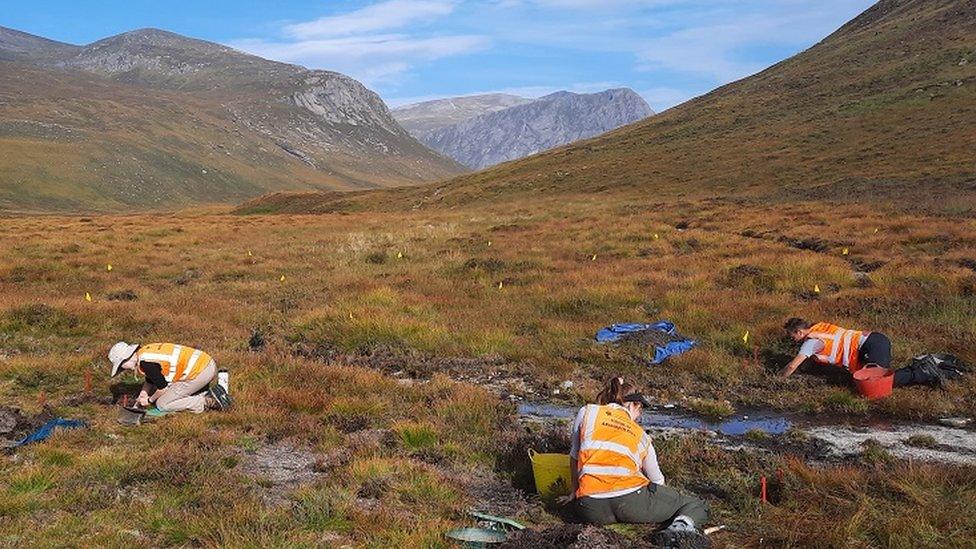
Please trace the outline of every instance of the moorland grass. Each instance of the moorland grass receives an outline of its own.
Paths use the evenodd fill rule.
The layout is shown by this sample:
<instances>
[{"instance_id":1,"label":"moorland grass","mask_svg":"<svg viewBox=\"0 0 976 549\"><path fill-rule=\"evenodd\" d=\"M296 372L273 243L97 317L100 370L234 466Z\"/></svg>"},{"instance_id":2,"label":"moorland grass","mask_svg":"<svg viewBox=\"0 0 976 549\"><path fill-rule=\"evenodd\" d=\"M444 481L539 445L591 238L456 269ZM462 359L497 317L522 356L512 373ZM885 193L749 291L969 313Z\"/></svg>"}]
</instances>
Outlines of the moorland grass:
<instances>
[{"instance_id":1,"label":"moorland grass","mask_svg":"<svg viewBox=\"0 0 976 549\"><path fill-rule=\"evenodd\" d=\"M67 431L0 464L3 543L123 545L438 545L445 529L465 523L464 508L475 505L458 470L499 467L512 450L513 408L486 389L452 381L447 372L410 383L344 362L382 347L405 365L416 356L481 358L501 375L520 376L540 390L573 380L572 402L591 397L608 376L623 372L661 402L699 402L702 409L725 415L727 406L767 406L791 411L915 418L976 414L973 380L956 383L943 392L922 388L901 389L882 401L868 403L831 379L803 373L786 380L769 376L796 348L781 333L782 320L793 314L891 335L897 364L922 351L949 351L971 361L975 333L970 258L976 258L973 220L915 216L845 205L826 211L814 203L793 203L778 210L721 200L682 204L659 211L645 204L607 200L440 213L261 216L192 215L4 219L0 225L0 252L9 258L0 275L0 320L6 328L0 347L0 400L34 413L42 390L58 414L91 421L89 430ZM934 546L938 531L954 546L972 542L967 515L915 515L902 523L889 518L914 507L934 511L938 497L970 502L976 493L972 469L901 464L868 447L863 463L812 469L783 457L725 451L688 437L656 441L669 483L704 493L720 521L734 528L716 538L732 545L773 543L855 545ZM176 340L206 349L232 371L231 389L240 404L232 413L169 417L132 431L116 425L113 410L97 403L64 400L83 392L85 372L92 372L97 393L108 394L104 353L115 340ZM330 465L321 477L287 497L291 505L271 508L261 499L269 480L242 476L243 463L264 445L284 440L298 440ZM604 324L670 318L700 346L656 368L592 342L592 335ZM783 469L788 489L771 507L756 506L758 474L772 475ZM830 233L832 243L818 252L791 245ZM879 263L865 284L852 274L867 263ZM255 330L261 331L265 347L251 352L249 343ZM363 444L359 437L374 430L384 442ZM136 299L107 299L126 290ZM382 252L385 263L366 260Z\"/></svg>"}]
</instances>

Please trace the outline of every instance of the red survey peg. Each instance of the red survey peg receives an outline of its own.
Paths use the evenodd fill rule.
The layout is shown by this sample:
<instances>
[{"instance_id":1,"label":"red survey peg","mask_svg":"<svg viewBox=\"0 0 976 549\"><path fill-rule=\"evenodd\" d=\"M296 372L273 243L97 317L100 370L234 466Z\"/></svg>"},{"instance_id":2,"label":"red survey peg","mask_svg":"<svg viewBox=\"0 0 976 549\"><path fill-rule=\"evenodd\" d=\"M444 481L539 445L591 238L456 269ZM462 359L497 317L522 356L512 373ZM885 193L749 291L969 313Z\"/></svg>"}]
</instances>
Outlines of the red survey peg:
<instances>
[{"instance_id":1,"label":"red survey peg","mask_svg":"<svg viewBox=\"0 0 976 549\"><path fill-rule=\"evenodd\" d=\"M764 475L760 477L761 490L760 491L760 499L763 504L768 503L767 494L767 480Z\"/></svg>"},{"instance_id":2,"label":"red survey peg","mask_svg":"<svg viewBox=\"0 0 976 549\"><path fill-rule=\"evenodd\" d=\"M87 392L91 392L93 387L92 378L92 373L89 369L85 371L84 383L85 391Z\"/></svg>"}]
</instances>

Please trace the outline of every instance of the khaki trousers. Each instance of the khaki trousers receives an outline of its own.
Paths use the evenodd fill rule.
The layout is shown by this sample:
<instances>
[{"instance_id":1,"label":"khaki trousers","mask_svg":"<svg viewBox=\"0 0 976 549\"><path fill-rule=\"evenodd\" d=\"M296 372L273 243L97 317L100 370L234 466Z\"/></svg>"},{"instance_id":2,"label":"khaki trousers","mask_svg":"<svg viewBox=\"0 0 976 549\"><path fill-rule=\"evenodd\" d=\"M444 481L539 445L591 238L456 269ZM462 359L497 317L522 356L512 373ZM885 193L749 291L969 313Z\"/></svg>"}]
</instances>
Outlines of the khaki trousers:
<instances>
[{"instance_id":1,"label":"khaki trousers","mask_svg":"<svg viewBox=\"0 0 976 549\"><path fill-rule=\"evenodd\" d=\"M170 384L156 401L156 405L159 410L166 412L189 411L196 413L202 413L206 408L205 394L195 394L208 385L216 375L216 366L213 360L193 379L174 382Z\"/></svg>"}]
</instances>

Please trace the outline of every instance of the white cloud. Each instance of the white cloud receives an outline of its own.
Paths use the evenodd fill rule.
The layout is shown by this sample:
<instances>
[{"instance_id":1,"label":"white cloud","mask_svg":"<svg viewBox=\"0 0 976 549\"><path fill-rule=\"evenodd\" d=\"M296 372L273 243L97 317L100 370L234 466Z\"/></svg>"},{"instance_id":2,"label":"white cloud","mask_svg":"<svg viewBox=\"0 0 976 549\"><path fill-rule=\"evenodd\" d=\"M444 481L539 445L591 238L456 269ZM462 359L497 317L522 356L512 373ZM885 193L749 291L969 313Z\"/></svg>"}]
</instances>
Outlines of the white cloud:
<instances>
[{"instance_id":1,"label":"white cloud","mask_svg":"<svg viewBox=\"0 0 976 549\"><path fill-rule=\"evenodd\" d=\"M545 8L564 9L599 9L603 10L620 8L663 7L693 2L695 0L497 0L496 4L502 7L511 8L527 6L536 6Z\"/></svg>"},{"instance_id":2,"label":"white cloud","mask_svg":"<svg viewBox=\"0 0 976 549\"><path fill-rule=\"evenodd\" d=\"M758 72L777 56L811 44L868 6L873 0L382 0L351 11L279 26L277 37L234 41L231 46L273 59L342 72L389 93L437 98L445 89L464 90L468 79L473 87L536 97L562 89L581 92L624 86L638 88L655 110L663 110L710 88ZM437 71L437 61L498 47L496 51L460 68L457 63L444 64L451 72ZM590 88L561 83L578 79L617 79ZM423 83L408 76L419 67L431 65L436 69L426 72ZM389 102L400 105L410 98L395 98ZM530 84L524 87L511 87L515 83Z\"/></svg>"},{"instance_id":3,"label":"white cloud","mask_svg":"<svg viewBox=\"0 0 976 549\"><path fill-rule=\"evenodd\" d=\"M414 33L394 33L389 31L409 26L414 27L433 22L452 13L459 0L387 0L350 12L284 26L281 31L286 38L278 40L258 39L243 39L230 42L230 46L266 58L345 73L371 86L396 82L398 77L421 63L431 62L446 57L480 51L488 46L489 40L482 36L465 34L425 35Z\"/></svg>"},{"instance_id":4,"label":"white cloud","mask_svg":"<svg viewBox=\"0 0 976 549\"><path fill-rule=\"evenodd\" d=\"M454 10L456 3L451 0L387 0L344 14L324 17L311 21L288 25L284 29L285 33L294 39L303 40L353 35L400 28L416 22L423 22L448 15Z\"/></svg>"},{"instance_id":5,"label":"white cloud","mask_svg":"<svg viewBox=\"0 0 976 549\"><path fill-rule=\"evenodd\" d=\"M407 71L419 62L427 62L450 56L473 52L485 48L489 42L481 36L444 36L421 38L400 34L379 34L326 39L289 42L278 42L258 40L243 40L230 43L232 47L267 58L342 72L371 85L384 82L390 82L392 78Z\"/></svg>"}]
</instances>

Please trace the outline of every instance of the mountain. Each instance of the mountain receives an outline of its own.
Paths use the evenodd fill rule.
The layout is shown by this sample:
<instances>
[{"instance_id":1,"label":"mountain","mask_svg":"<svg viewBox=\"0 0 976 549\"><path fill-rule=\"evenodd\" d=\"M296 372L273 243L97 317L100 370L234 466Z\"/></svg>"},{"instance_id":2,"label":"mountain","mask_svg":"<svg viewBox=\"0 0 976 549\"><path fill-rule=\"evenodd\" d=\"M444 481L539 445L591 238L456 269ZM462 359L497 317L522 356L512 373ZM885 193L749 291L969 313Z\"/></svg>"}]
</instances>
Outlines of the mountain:
<instances>
[{"instance_id":1,"label":"mountain","mask_svg":"<svg viewBox=\"0 0 976 549\"><path fill-rule=\"evenodd\" d=\"M578 94L567 92L558 92L533 101L523 102L507 108L497 108L483 114L459 120L453 124L424 130L412 130L413 135L433 149L446 155L469 167L478 169L527 156L561 145L598 135L652 115L653 111L639 95L628 89L615 89L593 94ZM438 106L442 110L447 110L457 99ZM421 106L413 106L406 113L414 112ZM468 108L465 112L474 112L475 108ZM497 100L491 104L499 105Z\"/></svg>"},{"instance_id":2,"label":"mountain","mask_svg":"<svg viewBox=\"0 0 976 549\"><path fill-rule=\"evenodd\" d=\"M76 52L80 47L52 40L11 29L0 27L0 60L17 60L24 59L53 61L70 55Z\"/></svg>"},{"instance_id":3,"label":"mountain","mask_svg":"<svg viewBox=\"0 0 976 549\"><path fill-rule=\"evenodd\" d=\"M482 95L466 96L435 100L401 106L392 110L393 115L403 128L420 140L426 134L481 115L532 102L530 99L508 94L484 94Z\"/></svg>"},{"instance_id":4,"label":"mountain","mask_svg":"<svg viewBox=\"0 0 976 549\"><path fill-rule=\"evenodd\" d=\"M433 208L473 203L498 202L611 193L676 198L727 196L767 200L884 201L901 204L938 203L947 208L972 208L976 187L976 29L976 0L882 0L811 48L750 77L725 86L644 121L601 136L453 180L399 192L381 192L314 200L317 211L341 208L397 208L404 204ZM302 203L312 199L278 197L265 200L264 210L303 210Z\"/></svg>"},{"instance_id":5,"label":"mountain","mask_svg":"<svg viewBox=\"0 0 976 549\"><path fill-rule=\"evenodd\" d=\"M421 183L460 173L464 168L424 147L401 128L377 95L345 75L266 60L219 45L155 29L137 30L78 47L0 27L0 174L0 207L38 209L101 209L115 206L148 207L236 201L274 190L347 190Z\"/></svg>"}]
</instances>

